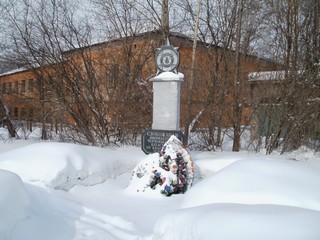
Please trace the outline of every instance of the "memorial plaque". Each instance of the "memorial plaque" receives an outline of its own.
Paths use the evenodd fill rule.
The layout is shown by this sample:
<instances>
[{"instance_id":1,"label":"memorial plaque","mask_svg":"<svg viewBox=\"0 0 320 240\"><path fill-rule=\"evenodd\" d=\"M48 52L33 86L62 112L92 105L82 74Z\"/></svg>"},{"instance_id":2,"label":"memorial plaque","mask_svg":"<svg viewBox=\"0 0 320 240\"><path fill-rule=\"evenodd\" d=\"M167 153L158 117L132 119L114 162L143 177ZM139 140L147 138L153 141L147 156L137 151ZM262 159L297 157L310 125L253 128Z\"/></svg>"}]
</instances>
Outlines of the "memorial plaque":
<instances>
[{"instance_id":1,"label":"memorial plaque","mask_svg":"<svg viewBox=\"0 0 320 240\"><path fill-rule=\"evenodd\" d=\"M142 145L141 147L144 153L148 154L157 152L161 152L160 151L162 147L169 139L172 135L176 136L181 142L183 142L184 134L180 131L160 130L146 130L142 135Z\"/></svg>"}]
</instances>

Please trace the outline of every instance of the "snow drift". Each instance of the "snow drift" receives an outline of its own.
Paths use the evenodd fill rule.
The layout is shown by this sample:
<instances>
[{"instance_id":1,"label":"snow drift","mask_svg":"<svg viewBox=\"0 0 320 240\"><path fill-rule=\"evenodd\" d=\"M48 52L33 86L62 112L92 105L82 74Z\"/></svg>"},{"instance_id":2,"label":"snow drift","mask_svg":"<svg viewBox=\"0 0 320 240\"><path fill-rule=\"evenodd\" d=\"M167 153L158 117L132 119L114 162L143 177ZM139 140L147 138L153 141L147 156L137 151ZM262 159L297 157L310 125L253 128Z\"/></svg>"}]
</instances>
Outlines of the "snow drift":
<instances>
[{"instance_id":1,"label":"snow drift","mask_svg":"<svg viewBox=\"0 0 320 240\"><path fill-rule=\"evenodd\" d=\"M298 240L302 239L317 240L320 236L320 229L318 225L320 218L320 172L297 162L265 159L266 160L245 160L237 161L197 184L186 193L182 203L182 209L176 210L166 214L157 221L154 228L154 239L161 239L165 240L182 239L186 240L201 239L230 240L234 239L253 240L267 240L271 239L288 240Z\"/></svg>"},{"instance_id":2,"label":"snow drift","mask_svg":"<svg viewBox=\"0 0 320 240\"><path fill-rule=\"evenodd\" d=\"M300 163L291 161L279 160L273 160L243 160L235 162L227 167L208 178L203 180L192 188L187 192L182 205L183 208L192 207L214 203L232 203L255 204L270 204L283 205L306 208L320 211L320 171L308 167Z\"/></svg>"},{"instance_id":3,"label":"snow drift","mask_svg":"<svg viewBox=\"0 0 320 240\"><path fill-rule=\"evenodd\" d=\"M62 143L43 142L29 145L15 150L1 153L0 168L17 173L23 180L27 180L33 182L43 182L47 187L64 190L68 190L77 185L82 185L89 186L104 182L107 179L116 177L123 173L131 170L136 165L138 157L145 154L137 152L137 154L133 155L131 159L126 159L127 155L125 151L130 151L130 148L116 150Z\"/></svg>"},{"instance_id":4,"label":"snow drift","mask_svg":"<svg viewBox=\"0 0 320 240\"><path fill-rule=\"evenodd\" d=\"M15 140L11 142L0 142L0 168L12 171L0 171L0 239L23 240L85 240L108 239L161 239L165 240L176 239L192 240L197 239L234 240L296 240L301 239L318 240L320 235L319 196L320 172L316 166L320 166L320 156L314 154L306 159L304 154L300 156L301 162L288 160L288 156L275 154L271 155L253 154L246 152L192 152L192 159L195 165L195 180L192 187L184 194L178 194L168 198L149 188L151 194L142 194L135 192L141 182L130 181L133 170L140 160L144 158L142 166L152 167L153 160L159 168L159 154L145 155L140 148L130 147L107 149L70 144L49 142L32 144L22 147L25 143ZM289 159L298 159L296 155L290 155ZM312 159L315 164L309 164Z\"/></svg>"},{"instance_id":5,"label":"snow drift","mask_svg":"<svg viewBox=\"0 0 320 240\"><path fill-rule=\"evenodd\" d=\"M320 235L319 220L320 222L320 212L301 208L273 205L252 205L225 203L217 203L191 208L178 210L168 213L158 220L154 229L154 240L174 240L178 239L189 240L201 239L202 240L266 240L300 240L304 239L313 240L318 240Z\"/></svg>"},{"instance_id":6,"label":"snow drift","mask_svg":"<svg viewBox=\"0 0 320 240\"><path fill-rule=\"evenodd\" d=\"M26 218L28 214L29 204L29 198L25 187L19 176L11 172L3 170L0 170L0 223L0 239L10 239L11 233L18 222Z\"/></svg>"}]
</instances>

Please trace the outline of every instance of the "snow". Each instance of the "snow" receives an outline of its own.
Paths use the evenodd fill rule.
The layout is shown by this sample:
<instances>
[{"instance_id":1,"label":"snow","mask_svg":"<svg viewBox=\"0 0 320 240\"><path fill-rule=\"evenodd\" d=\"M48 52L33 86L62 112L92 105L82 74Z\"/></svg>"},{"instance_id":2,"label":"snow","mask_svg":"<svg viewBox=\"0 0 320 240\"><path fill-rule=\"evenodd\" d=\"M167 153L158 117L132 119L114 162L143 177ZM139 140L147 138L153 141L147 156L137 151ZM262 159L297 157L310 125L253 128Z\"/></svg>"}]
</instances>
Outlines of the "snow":
<instances>
[{"instance_id":1,"label":"snow","mask_svg":"<svg viewBox=\"0 0 320 240\"><path fill-rule=\"evenodd\" d=\"M289 240L302 239L315 240L320 239L320 156L309 151L292 152L286 155L254 153L242 151L238 153L226 151L222 152L190 152L195 166L195 177L193 186L184 194L177 194L166 197L150 189L144 193L131 190L133 169L140 163L156 160L159 154L145 155L139 147L101 148L54 142L36 142L32 140L0 140L0 239L21 240L55 240L144 239L148 240L155 239L215 239L219 240L246 239L269 239Z\"/></svg>"},{"instance_id":2,"label":"snow","mask_svg":"<svg viewBox=\"0 0 320 240\"><path fill-rule=\"evenodd\" d=\"M125 172L129 171L135 166L137 159L132 159L129 161L123 157L126 153L122 151L118 151L109 149L103 149L95 147L83 146L72 144L45 142L26 146L13 151L6 152L1 155L0 168L15 172L23 179L31 182L36 181L42 182L48 187L58 189L69 190L76 185L83 185L87 186L101 183L110 178L113 178ZM108 155L112 157L107 158ZM29 169L31 165L33 168Z\"/></svg>"},{"instance_id":3,"label":"snow","mask_svg":"<svg viewBox=\"0 0 320 240\"><path fill-rule=\"evenodd\" d=\"M22 72L28 70L25 68L18 68L16 69L15 69L8 71L4 73L1 73L0 76L4 76L16 73Z\"/></svg>"},{"instance_id":4,"label":"snow","mask_svg":"<svg viewBox=\"0 0 320 240\"><path fill-rule=\"evenodd\" d=\"M248 74L248 80L251 81L258 81L275 80L283 80L285 77L285 71L263 71L259 72L252 72Z\"/></svg>"},{"instance_id":5,"label":"snow","mask_svg":"<svg viewBox=\"0 0 320 240\"><path fill-rule=\"evenodd\" d=\"M152 78L152 81L182 81L184 78L184 74L179 72L178 73L170 72L163 72L156 76L157 77Z\"/></svg>"},{"instance_id":6,"label":"snow","mask_svg":"<svg viewBox=\"0 0 320 240\"><path fill-rule=\"evenodd\" d=\"M215 204L211 204L198 207L174 211L166 214L159 220L155 226L154 239L158 239L173 240L177 239L192 240L196 239L209 240L215 239L238 240L271 240L300 240L302 239L315 240L319 239L320 233L319 223L320 215L319 211L313 211L301 208L276 205L254 205L238 204L219 203Z\"/></svg>"},{"instance_id":7,"label":"snow","mask_svg":"<svg viewBox=\"0 0 320 240\"><path fill-rule=\"evenodd\" d=\"M305 208L320 211L320 186L317 185L320 183L320 171L308 167L300 163L287 160L261 160L251 159L247 160L238 161L230 165L219 172L205 179L199 183L185 195L182 207L185 208L198 206L215 203L230 203L253 204L266 204L291 206Z\"/></svg>"},{"instance_id":8,"label":"snow","mask_svg":"<svg viewBox=\"0 0 320 240\"><path fill-rule=\"evenodd\" d=\"M29 205L29 201L28 194L24 185L20 178L17 174L3 170L0 170L0 217L0 239L9 239L11 232L18 223L27 216Z\"/></svg>"}]
</instances>

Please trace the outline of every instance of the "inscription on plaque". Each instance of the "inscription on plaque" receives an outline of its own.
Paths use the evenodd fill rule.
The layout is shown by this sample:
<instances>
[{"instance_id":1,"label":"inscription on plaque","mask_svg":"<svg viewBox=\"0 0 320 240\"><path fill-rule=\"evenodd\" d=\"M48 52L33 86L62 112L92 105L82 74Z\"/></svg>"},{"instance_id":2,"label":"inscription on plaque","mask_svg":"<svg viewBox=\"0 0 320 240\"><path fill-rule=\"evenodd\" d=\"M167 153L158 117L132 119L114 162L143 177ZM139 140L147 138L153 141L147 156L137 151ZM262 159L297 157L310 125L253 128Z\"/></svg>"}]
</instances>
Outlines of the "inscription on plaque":
<instances>
[{"instance_id":1,"label":"inscription on plaque","mask_svg":"<svg viewBox=\"0 0 320 240\"><path fill-rule=\"evenodd\" d=\"M183 141L183 133L180 131L159 130L146 130L142 135L142 145L141 147L144 153L148 154L157 152L161 152L160 151L162 147L168 140L172 135L176 136L182 143Z\"/></svg>"}]
</instances>

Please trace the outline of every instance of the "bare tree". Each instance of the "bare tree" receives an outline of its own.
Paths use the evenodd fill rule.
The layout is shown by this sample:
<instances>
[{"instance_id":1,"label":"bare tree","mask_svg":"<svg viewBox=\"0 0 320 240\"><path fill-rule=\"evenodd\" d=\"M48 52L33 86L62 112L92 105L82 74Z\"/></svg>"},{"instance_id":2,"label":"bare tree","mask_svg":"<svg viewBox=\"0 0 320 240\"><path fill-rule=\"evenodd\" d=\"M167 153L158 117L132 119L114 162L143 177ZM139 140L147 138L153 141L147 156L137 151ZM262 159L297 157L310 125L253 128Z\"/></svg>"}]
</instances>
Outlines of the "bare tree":
<instances>
[{"instance_id":1,"label":"bare tree","mask_svg":"<svg viewBox=\"0 0 320 240\"><path fill-rule=\"evenodd\" d=\"M185 140L184 144L187 145L188 143L189 134L192 129L193 117L191 113L192 109L191 102L192 97L191 96L192 92L193 84L195 80L195 71L196 55L198 36L199 20L200 16L201 0L197 0L197 9L195 19L193 43L192 51L191 68L191 74L189 82L188 90L187 95L187 113L186 122L184 128L185 136ZM189 4L187 8L191 8Z\"/></svg>"},{"instance_id":2,"label":"bare tree","mask_svg":"<svg viewBox=\"0 0 320 240\"><path fill-rule=\"evenodd\" d=\"M271 153L276 148L282 147L282 151L285 151L297 148L302 145L312 145L317 148L319 136L319 111L316 110L319 106L318 96L320 95L319 82L319 66L318 62L319 50L319 2L311 0L307 1L294 0L290 1L280 1L266 0L265 5L268 18L266 19L269 24L267 30L273 44L268 46L270 52L272 52L278 61L283 63L283 72L274 85L278 94L268 98L262 99L257 114L263 116L260 121L260 125L267 131L263 131L266 138L265 145L267 149L267 153Z\"/></svg>"},{"instance_id":3,"label":"bare tree","mask_svg":"<svg viewBox=\"0 0 320 240\"><path fill-rule=\"evenodd\" d=\"M154 48L139 48L141 51L135 50L134 38L126 37L135 29L128 23L132 15L128 13L131 5L121 5L124 15L120 15L114 2L110 3L108 10L109 15L108 28L116 31L119 35L124 37L122 44L116 48L105 45L92 45L92 28L85 22L79 22L74 19L74 8L67 2L60 2L48 0L29 5L28 1L22 1L23 8L18 10L14 8L8 12L7 18L11 24L12 31L10 35L14 44L14 51L8 57L31 70L35 76L37 92L35 96L38 100L36 105L39 106L43 132L43 138L45 138L47 123L54 119L64 132L60 135L65 140L70 140L93 145L106 145L110 143L110 138L121 140L128 135L126 127L133 123L139 123L135 130L145 127L147 114L142 112L151 108L141 107L133 107L133 103L148 103L148 94L144 94L148 89L142 75L142 67L152 55ZM118 116L113 116L110 112L116 112ZM125 23L121 21L127 17Z\"/></svg>"},{"instance_id":4,"label":"bare tree","mask_svg":"<svg viewBox=\"0 0 320 240\"><path fill-rule=\"evenodd\" d=\"M12 123L10 119L10 115L8 107L6 105L2 99L1 97L0 99L0 110L1 108L0 117L0 123L7 127L10 137L16 137L16 132Z\"/></svg>"},{"instance_id":5,"label":"bare tree","mask_svg":"<svg viewBox=\"0 0 320 240\"><path fill-rule=\"evenodd\" d=\"M246 88L245 79L250 65L256 64L250 55L255 53L256 46L255 46L261 26L254 16L258 15L261 7L256 1L235 1L221 0L215 1L208 0L202 1L200 18L198 39L207 44L207 56L210 60L206 68L198 67L202 69L201 76L206 77L209 81L204 84L206 86L204 91L197 93L201 95L202 102L201 106L197 106L198 112L188 111L192 115L191 119L198 121L210 118L211 122L206 121L206 125L209 129L208 142L212 146L221 146L222 137L227 126L233 126L233 151L239 151L240 147L240 138L243 131L242 125L249 125L250 119L244 118L244 114L248 111L245 96ZM195 24L197 15L191 1L186 0L176 4L184 11L188 12L190 17L185 22ZM192 24L189 28L194 29Z\"/></svg>"},{"instance_id":6,"label":"bare tree","mask_svg":"<svg viewBox=\"0 0 320 240\"><path fill-rule=\"evenodd\" d=\"M97 145L108 145L113 137L123 142L129 134L137 135L141 130L150 126L150 87L146 81L154 73L153 64L149 64L161 42L151 42L145 35L145 48L137 47L136 37L141 37L140 33L156 29L164 29L165 37L169 29L191 36L195 33L194 40L201 40L203 49L197 49L207 53L206 67L200 66L200 61L197 54L193 54L190 66L183 66L187 76L190 71L191 80L186 78L189 90L190 104L184 102L181 110L186 110L189 105L186 129L199 130L205 126L209 130L204 142L209 145L208 150L220 146L226 127L232 126L233 150L240 151L240 141L243 130L242 126L250 124L252 108L254 115L268 116L269 126L267 145L270 151L282 144L284 150L299 146L310 139L314 140L319 139L319 114L316 110L319 104L319 4L317 0L297 0L283 1L265 0L203 0L197 5L194 1L186 0L181 1L151 0L142 1L124 0L116 1L94 0L94 15L99 23L94 25L86 21L75 19L76 7L73 1L60 1L48 0L31 2L27 0L17 0L13 2L3 0L1 4L1 18L6 26L3 30L10 41L2 41L2 45L9 49L7 43L13 43L12 51L7 51L6 58L17 64L32 70L36 81L37 95L32 96L41 116L38 120L42 123L43 137L46 139L47 123L52 121L57 129L69 129L71 139L85 139L81 142ZM256 59L249 54L261 53L281 63L285 73L284 81L277 81L279 96L251 102L246 81L247 73L255 69L267 70L267 66L258 66ZM110 47L106 44L92 44L102 38L108 40L123 39ZM62 126L69 119L68 128ZM130 134L127 126L134 127ZM203 77L201 81L196 80L199 76ZM307 125L312 126L312 131L308 129ZM104 34L99 37L97 31Z\"/></svg>"}]
</instances>

